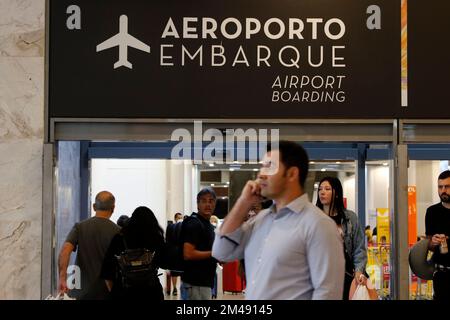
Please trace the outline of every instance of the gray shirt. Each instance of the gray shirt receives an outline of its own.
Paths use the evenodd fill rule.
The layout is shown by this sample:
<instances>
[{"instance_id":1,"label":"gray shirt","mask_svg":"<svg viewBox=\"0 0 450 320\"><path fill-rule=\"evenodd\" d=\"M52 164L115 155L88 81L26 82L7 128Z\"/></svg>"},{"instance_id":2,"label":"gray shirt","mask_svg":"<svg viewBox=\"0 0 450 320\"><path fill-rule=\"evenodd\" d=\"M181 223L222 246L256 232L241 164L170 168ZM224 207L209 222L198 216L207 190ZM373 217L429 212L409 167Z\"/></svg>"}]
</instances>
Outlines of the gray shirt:
<instances>
[{"instance_id":1,"label":"gray shirt","mask_svg":"<svg viewBox=\"0 0 450 320\"><path fill-rule=\"evenodd\" d=\"M66 241L74 245L77 251L76 265L80 268L81 278L81 289L71 293L79 299L103 299L107 293L105 290L104 283L99 277L104 257L114 235L118 233L120 229L115 223L105 218L93 217L76 224L75 224L67 237Z\"/></svg>"},{"instance_id":2,"label":"gray shirt","mask_svg":"<svg viewBox=\"0 0 450 320\"><path fill-rule=\"evenodd\" d=\"M342 240L334 222L319 209L310 203L306 193L275 213L275 205L261 212L233 232L222 236L217 231L212 254L218 261L230 261L245 258L245 266L247 282L246 299L318 299L333 299L338 300L342 299L345 263Z\"/></svg>"}]
</instances>

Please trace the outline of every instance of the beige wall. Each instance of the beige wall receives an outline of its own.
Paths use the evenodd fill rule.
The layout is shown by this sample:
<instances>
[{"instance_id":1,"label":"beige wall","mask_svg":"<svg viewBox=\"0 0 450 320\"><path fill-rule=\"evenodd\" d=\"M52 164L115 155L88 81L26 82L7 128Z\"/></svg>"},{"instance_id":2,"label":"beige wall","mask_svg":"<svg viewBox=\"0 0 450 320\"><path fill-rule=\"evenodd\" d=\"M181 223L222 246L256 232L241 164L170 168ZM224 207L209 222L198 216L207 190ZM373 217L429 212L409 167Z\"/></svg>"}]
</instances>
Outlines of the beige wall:
<instances>
[{"instance_id":1,"label":"beige wall","mask_svg":"<svg viewBox=\"0 0 450 320\"><path fill-rule=\"evenodd\" d=\"M40 299L42 209L42 166L44 103L44 58L45 0L0 0L0 175L0 299Z\"/></svg>"}]
</instances>

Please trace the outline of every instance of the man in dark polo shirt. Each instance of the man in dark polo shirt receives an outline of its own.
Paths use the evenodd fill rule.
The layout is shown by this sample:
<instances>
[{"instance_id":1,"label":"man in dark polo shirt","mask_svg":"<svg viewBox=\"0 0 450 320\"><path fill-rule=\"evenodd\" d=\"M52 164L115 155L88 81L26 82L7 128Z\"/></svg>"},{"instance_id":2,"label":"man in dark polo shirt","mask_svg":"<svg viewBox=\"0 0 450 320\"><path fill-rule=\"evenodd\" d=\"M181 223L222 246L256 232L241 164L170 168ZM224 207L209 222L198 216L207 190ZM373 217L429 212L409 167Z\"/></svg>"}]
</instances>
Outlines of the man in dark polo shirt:
<instances>
[{"instance_id":1,"label":"man in dark polo shirt","mask_svg":"<svg viewBox=\"0 0 450 320\"><path fill-rule=\"evenodd\" d=\"M105 282L99 277L105 254L113 237L121 230L113 221L109 220L115 208L115 198L109 191L102 191L96 195L94 209L97 215L74 225L63 245L59 255L59 293L67 292L71 289L70 295L81 300L91 300L106 299L108 292ZM81 288L67 288L67 269L71 253L77 249L76 264L79 268L81 280Z\"/></svg>"},{"instance_id":2,"label":"man in dark polo shirt","mask_svg":"<svg viewBox=\"0 0 450 320\"><path fill-rule=\"evenodd\" d=\"M433 259L436 266L436 271L433 276L434 299L450 301L450 252L449 254L447 244L450 234L450 171L446 170L439 175L438 180L438 192L441 202L429 207L426 212L425 224L426 228L426 235L430 240L429 245L429 249L434 251Z\"/></svg>"},{"instance_id":3,"label":"man in dark polo shirt","mask_svg":"<svg viewBox=\"0 0 450 320\"><path fill-rule=\"evenodd\" d=\"M185 262L184 271L181 276L182 283L181 286L181 298L184 300L207 300L211 299L211 289L214 284L214 278L216 267L216 260L211 256L214 237L214 228L210 222L210 218L214 211L216 202L216 196L214 192L211 188L204 188L197 195L197 199L198 213L194 213L183 221L182 231L183 247L183 254Z\"/></svg>"}]
</instances>

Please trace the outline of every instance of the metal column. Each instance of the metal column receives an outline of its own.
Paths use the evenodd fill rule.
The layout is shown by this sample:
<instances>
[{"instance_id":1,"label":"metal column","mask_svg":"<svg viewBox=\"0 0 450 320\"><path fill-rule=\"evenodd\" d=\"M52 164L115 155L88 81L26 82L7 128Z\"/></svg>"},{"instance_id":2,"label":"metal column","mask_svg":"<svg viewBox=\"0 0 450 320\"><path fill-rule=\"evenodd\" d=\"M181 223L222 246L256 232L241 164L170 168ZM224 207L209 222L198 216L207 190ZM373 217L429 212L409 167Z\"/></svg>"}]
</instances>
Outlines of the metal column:
<instances>
[{"instance_id":1,"label":"metal column","mask_svg":"<svg viewBox=\"0 0 450 320\"><path fill-rule=\"evenodd\" d=\"M394 157L394 198L394 206L391 212L391 232L392 236L391 269L391 295L394 300L409 300L409 267L408 256L409 252L408 243L408 179L408 172L407 145L403 144L394 145L395 154Z\"/></svg>"},{"instance_id":2,"label":"metal column","mask_svg":"<svg viewBox=\"0 0 450 320\"><path fill-rule=\"evenodd\" d=\"M89 218L91 214L90 205L90 181L89 164L88 149L89 151L90 141L81 141L80 144L80 221L84 220Z\"/></svg>"},{"instance_id":3,"label":"metal column","mask_svg":"<svg viewBox=\"0 0 450 320\"><path fill-rule=\"evenodd\" d=\"M55 222L53 209L54 193L53 187L54 179L54 144L44 144L43 153L43 170L42 219L42 239L41 248L42 252L41 257L41 298L44 298L53 292L54 288L52 286L53 269L55 265L53 259L54 228Z\"/></svg>"},{"instance_id":4,"label":"metal column","mask_svg":"<svg viewBox=\"0 0 450 320\"><path fill-rule=\"evenodd\" d=\"M366 225L366 165L366 144L358 144L358 151L357 170L356 174L357 192L357 212L360 225L363 231Z\"/></svg>"}]
</instances>

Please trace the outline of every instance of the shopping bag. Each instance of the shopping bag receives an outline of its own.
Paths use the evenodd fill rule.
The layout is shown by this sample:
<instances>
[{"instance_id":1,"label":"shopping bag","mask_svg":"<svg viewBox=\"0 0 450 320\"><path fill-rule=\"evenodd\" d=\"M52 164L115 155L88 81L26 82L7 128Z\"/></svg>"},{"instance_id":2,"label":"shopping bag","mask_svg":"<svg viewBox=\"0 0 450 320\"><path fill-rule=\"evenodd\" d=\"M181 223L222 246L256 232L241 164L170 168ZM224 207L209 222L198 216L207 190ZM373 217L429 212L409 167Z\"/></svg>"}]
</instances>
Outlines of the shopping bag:
<instances>
[{"instance_id":1,"label":"shopping bag","mask_svg":"<svg viewBox=\"0 0 450 320\"><path fill-rule=\"evenodd\" d=\"M378 300L379 298L378 294L375 287L374 286L369 277L366 282L366 286L371 300Z\"/></svg>"},{"instance_id":2,"label":"shopping bag","mask_svg":"<svg viewBox=\"0 0 450 320\"><path fill-rule=\"evenodd\" d=\"M61 294L62 293L58 293L56 296L50 295L45 298L45 300L77 300L74 298L72 298L65 293Z\"/></svg>"},{"instance_id":3,"label":"shopping bag","mask_svg":"<svg viewBox=\"0 0 450 320\"><path fill-rule=\"evenodd\" d=\"M355 280L354 278L351 284L349 295L349 300L378 300L378 296L377 292L372 283L370 279L367 279L366 284L367 285L357 285Z\"/></svg>"},{"instance_id":4,"label":"shopping bag","mask_svg":"<svg viewBox=\"0 0 450 320\"><path fill-rule=\"evenodd\" d=\"M357 285L356 289L351 299L352 300L371 300L366 286L362 285Z\"/></svg>"}]
</instances>

